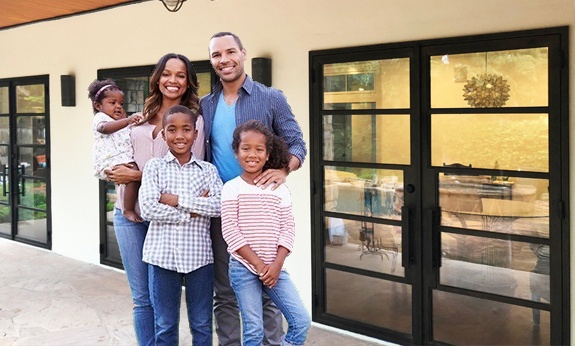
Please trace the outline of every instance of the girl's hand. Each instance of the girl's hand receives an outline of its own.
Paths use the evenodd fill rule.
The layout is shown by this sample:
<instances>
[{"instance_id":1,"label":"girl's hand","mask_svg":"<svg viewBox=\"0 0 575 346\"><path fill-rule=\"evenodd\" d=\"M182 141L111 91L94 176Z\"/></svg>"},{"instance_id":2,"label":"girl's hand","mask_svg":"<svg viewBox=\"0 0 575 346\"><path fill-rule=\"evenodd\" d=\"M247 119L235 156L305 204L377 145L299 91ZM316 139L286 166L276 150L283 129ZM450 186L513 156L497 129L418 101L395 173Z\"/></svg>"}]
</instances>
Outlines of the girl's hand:
<instances>
[{"instance_id":1,"label":"girl's hand","mask_svg":"<svg viewBox=\"0 0 575 346\"><path fill-rule=\"evenodd\" d=\"M126 184L133 181L141 181L141 172L137 170L132 169L124 165L117 165L110 169L104 170L107 175L108 179L116 184Z\"/></svg>"},{"instance_id":2,"label":"girl's hand","mask_svg":"<svg viewBox=\"0 0 575 346\"><path fill-rule=\"evenodd\" d=\"M265 273L260 274L260 279L263 283L265 285L270 288L273 288L277 283L281 270L281 266L277 266L279 265L275 262L269 265L266 265L265 270L266 268Z\"/></svg>"},{"instance_id":3,"label":"girl's hand","mask_svg":"<svg viewBox=\"0 0 575 346\"><path fill-rule=\"evenodd\" d=\"M136 124L140 122L142 120L142 116L139 114L135 114L129 117L128 118L130 124Z\"/></svg>"}]
</instances>

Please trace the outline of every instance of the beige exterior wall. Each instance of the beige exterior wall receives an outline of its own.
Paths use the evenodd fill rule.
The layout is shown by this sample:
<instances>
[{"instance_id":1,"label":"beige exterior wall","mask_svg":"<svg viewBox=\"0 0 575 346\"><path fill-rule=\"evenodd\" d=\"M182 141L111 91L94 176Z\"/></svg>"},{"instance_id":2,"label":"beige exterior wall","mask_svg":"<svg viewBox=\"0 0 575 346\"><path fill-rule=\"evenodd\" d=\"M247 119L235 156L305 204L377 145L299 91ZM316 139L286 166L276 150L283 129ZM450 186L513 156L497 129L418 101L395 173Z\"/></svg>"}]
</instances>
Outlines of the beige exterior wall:
<instances>
[{"instance_id":1,"label":"beige exterior wall","mask_svg":"<svg viewBox=\"0 0 575 346\"><path fill-rule=\"evenodd\" d=\"M99 69L154 64L161 55L170 52L182 53L193 61L208 59L207 44L212 34L219 31L231 31L239 35L247 49L248 57L270 57L273 61L273 85L284 91L303 129L305 140L309 143L309 112L308 51L313 50L542 28L575 25L575 0L494 0L472 1L448 0L366 0L358 1L336 0L215 0L194 0L185 2L179 13L168 13L159 1L150 1L99 12L0 31L0 78L50 74L50 97L53 239L53 252L92 263L99 263L98 182L92 175L92 112L86 89ZM311 254L309 184L309 160L301 169L289 176L288 183L297 202L295 212L298 233L295 252L288 260L295 281L306 302L311 303ZM64 74L76 75L77 107L60 107L60 76ZM571 30L570 47L571 65L570 80L572 98L575 93L575 36ZM571 166L575 167L575 141L571 140ZM575 253L575 239L572 239L572 258ZM575 170L571 169L571 179L575 182ZM248 61L246 67L249 74L252 66ZM571 114L575 114L575 107L571 104ZM570 130L575 134L575 121ZM573 201L571 214L575 215Z\"/></svg>"}]
</instances>

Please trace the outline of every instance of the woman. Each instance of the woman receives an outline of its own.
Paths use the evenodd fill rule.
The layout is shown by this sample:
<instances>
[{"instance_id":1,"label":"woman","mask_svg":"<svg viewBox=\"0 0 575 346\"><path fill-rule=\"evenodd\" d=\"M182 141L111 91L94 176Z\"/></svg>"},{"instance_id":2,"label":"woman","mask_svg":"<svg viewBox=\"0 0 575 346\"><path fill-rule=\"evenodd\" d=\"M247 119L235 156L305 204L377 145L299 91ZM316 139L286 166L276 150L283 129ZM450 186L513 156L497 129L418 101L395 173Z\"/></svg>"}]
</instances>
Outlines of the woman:
<instances>
[{"instance_id":1,"label":"woman","mask_svg":"<svg viewBox=\"0 0 575 346\"><path fill-rule=\"evenodd\" d=\"M149 87L149 94L145 101L142 120L139 125L133 128L131 134L131 140L134 151L134 159L140 170L133 170L125 166L119 166L108 172L108 178L116 184L124 184L134 181L140 181L145 163L153 157L163 157L168 151L168 147L161 134L163 113L170 107L176 105L184 105L197 114L199 108L198 85L196 73L190 61L183 55L168 53L158 61L150 78ZM149 293L147 264L142 261L142 248L149 224L148 222L133 222L123 217L123 186L118 186L114 217L114 226L124 267L128 280L134 304L134 324L138 345L154 345L154 316ZM191 151L200 159L204 159L204 147L203 118L199 115L196 127L198 131L198 136Z\"/></svg>"}]
</instances>

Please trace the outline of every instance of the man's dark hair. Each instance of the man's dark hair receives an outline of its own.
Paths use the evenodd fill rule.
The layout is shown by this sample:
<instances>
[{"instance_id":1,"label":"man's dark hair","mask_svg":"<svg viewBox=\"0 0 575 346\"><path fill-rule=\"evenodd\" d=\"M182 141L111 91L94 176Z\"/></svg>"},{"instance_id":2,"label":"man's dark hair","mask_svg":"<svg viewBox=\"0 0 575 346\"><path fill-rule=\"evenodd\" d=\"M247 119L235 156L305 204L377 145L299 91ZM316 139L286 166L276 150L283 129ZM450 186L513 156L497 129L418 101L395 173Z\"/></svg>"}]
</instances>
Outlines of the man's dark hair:
<instances>
[{"instance_id":1,"label":"man's dark hair","mask_svg":"<svg viewBox=\"0 0 575 346\"><path fill-rule=\"evenodd\" d=\"M212 36L210 40L214 38L217 38L227 36L232 36L237 44L240 50L243 50L244 48L242 43L239 37L236 35L230 32L218 32Z\"/></svg>"}]
</instances>

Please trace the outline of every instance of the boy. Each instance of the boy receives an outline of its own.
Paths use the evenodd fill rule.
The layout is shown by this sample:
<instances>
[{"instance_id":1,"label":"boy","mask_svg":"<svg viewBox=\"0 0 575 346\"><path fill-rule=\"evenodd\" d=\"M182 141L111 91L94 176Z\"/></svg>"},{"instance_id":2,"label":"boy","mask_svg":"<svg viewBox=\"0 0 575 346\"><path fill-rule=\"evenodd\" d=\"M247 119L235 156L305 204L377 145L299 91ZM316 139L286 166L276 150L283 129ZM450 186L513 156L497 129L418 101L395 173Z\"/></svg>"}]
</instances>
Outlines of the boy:
<instances>
[{"instance_id":1,"label":"boy","mask_svg":"<svg viewBox=\"0 0 575 346\"><path fill-rule=\"evenodd\" d=\"M220 217L220 197L222 184L216 169L212 164L199 160L190 152L197 134L195 127L197 115L184 106L175 106L168 109L163 116L162 123L163 130L162 134L169 148L169 152L164 157L152 159L145 165L139 197L142 218L150 221L150 226L143 246L143 261L149 264L150 293L155 317L155 337L156 345L177 345L182 280L185 279L185 290L189 324L192 334L194 345L212 345L212 335L213 259L209 229L210 217Z\"/></svg>"}]
</instances>

